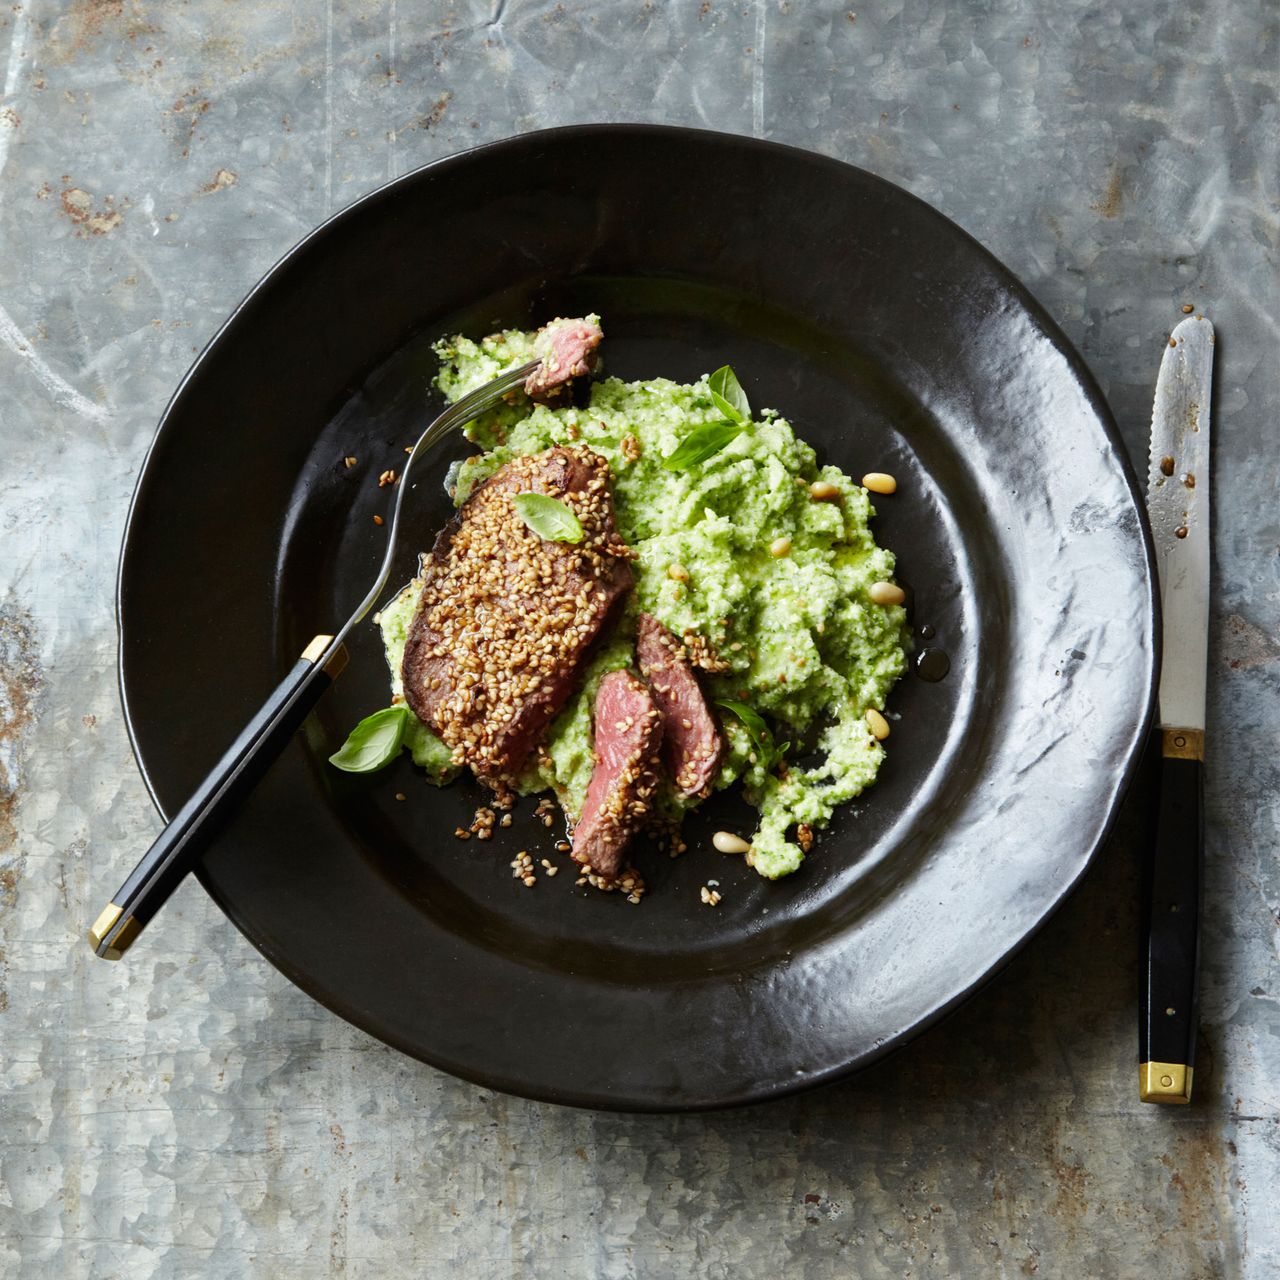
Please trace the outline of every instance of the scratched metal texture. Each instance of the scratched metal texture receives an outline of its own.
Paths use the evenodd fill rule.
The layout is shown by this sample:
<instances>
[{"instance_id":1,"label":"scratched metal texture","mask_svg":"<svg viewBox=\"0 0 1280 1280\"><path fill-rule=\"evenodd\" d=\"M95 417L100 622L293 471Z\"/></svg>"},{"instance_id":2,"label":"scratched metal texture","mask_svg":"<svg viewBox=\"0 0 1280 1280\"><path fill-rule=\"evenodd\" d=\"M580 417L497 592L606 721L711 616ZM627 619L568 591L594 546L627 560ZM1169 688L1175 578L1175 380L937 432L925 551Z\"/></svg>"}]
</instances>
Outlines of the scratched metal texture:
<instances>
[{"instance_id":1,"label":"scratched metal texture","mask_svg":"<svg viewBox=\"0 0 1280 1280\"><path fill-rule=\"evenodd\" d=\"M1023 1276L1267 1277L1280 1271L1277 970L1280 623L1277 34L1275 1L889 1L852 11L825 3L396 3L264 3L23 0L0 12L0 1276L11 1278L409 1276L620 1278ZM158 826L126 745L114 673L113 576L128 496L159 412L193 355L261 272L331 211L415 165L511 132L592 119L686 122L792 142L854 161L920 194L976 235L1025 280L1093 365L1135 455L1142 455L1159 352L1184 303L1205 308L1220 329L1203 1030L1194 1107L1151 1109L1136 1102L1137 888L1145 783L1087 882L1049 928L961 1013L874 1070L824 1091L741 1112L672 1118L588 1115L493 1095L398 1057L293 990L189 884L125 965L92 960L81 932Z\"/></svg>"}]
</instances>

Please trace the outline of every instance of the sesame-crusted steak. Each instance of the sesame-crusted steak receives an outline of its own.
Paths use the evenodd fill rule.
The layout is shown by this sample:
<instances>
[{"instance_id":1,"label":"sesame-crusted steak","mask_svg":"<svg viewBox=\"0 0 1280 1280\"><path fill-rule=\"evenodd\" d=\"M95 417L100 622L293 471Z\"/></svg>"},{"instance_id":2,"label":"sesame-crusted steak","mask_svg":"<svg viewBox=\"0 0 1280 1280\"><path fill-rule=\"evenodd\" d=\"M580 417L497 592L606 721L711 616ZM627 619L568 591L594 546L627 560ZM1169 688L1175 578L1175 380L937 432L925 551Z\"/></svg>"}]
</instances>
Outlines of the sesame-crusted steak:
<instances>
[{"instance_id":1,"label":"sesame-crusted steak","mask_svg":"<svg viewBox=\"0 0 1280 1280\"><path fill-rule=\"evenodd\" d=\"M641 671L664 718L663 758L678 790L687 796L697 795L710 785L720 764L723 746L717 726L709 710L685 647L662 623L647 613L640 613L638 622L636 652Z\"/></svg>"},{"instance_id":2,"label":"sesame-crusted steak","mask_svg":"<svg viewBox=\"0 0 1280 1280\"><path fill-rule=\"evenodd\" d=\"M648 687L629 671L614 671L603 677L597 693L594 711L595 764L581 814L572 836L572 857L602 877L612 880L621 869L625 849L631 838L647 822L658 781L658 771L664 721Z\"/></svg>"},{"instance_id":3,"label":"sesame-crusted steak","mask_svg":"<svg viewBox=\"0 0 1280 1280\"><path fill-rule=\"evenodd\" d=\"M451 747L455 762L469 764L479 776L495 779L516 775L545 729L570 695L591 646L632 584L629 549L616 532L608 465L597 453L581 448L557 448L511 461L477 489L439 536L425 566L422 596L408 633L402 668L405 698L411 709ZM512 496L526 491L552 496L571 508L585 532L581 542L572 544L543 539L517 515Z\"/></svg>"}]
</instances>

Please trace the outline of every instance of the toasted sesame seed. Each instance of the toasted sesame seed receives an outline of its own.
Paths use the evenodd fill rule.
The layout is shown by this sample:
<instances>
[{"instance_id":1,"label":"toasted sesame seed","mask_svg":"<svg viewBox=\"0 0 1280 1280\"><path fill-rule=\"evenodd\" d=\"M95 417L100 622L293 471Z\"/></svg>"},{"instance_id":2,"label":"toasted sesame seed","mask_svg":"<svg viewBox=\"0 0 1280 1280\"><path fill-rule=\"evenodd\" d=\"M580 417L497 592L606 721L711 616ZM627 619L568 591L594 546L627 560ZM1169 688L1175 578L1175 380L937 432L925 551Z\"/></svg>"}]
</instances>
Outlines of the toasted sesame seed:
<instances>
[{"instance_id":1,"label":"toasted sesame seed","mask_svg":"<svg viewBox=\"0 0 1280 1280\"><path fill-rule=\"evenodd\" d=\"M382 526L384 523L383 516L375 514L373 517L373 521L375 525Z\"/></svg>"}]
</instances>

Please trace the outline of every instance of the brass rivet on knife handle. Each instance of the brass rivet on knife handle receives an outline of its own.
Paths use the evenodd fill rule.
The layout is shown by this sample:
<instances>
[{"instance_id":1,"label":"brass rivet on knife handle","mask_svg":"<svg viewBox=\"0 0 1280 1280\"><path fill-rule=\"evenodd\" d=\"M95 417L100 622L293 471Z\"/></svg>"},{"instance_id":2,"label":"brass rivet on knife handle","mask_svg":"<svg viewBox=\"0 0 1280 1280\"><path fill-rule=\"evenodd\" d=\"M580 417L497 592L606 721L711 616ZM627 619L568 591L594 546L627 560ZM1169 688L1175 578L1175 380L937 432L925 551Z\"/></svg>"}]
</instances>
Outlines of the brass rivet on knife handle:
<instances>
[{"instance_id":1,"label":"brass rivet on knife handle","mask_svg":"<svg viewBox=\"0 0 1280 1280\"><path fill-rule=\"evenodd\" d=\"M1172 758L1204 761L1204 730L1181 728L1163 728L1162 733L1162 756L1167 759Z\"/></svg>"},{"instance_id":2,"label":"brass rivet on knife handle","mask_svg":"<svg viewBox=\"0 0 1280 1280\"><path fill-rule=\"evenodd\" d=\"M122 913L122 907L111 902L101 913L88 932L88 940L95 953L107 960L119 960L141 932L141 926L133 916L127 917L119 927L107 946L103 949L103 943L115 928Z\"/></svg>"},{"instance_id":3,"label":"brass rivet on knife handle","mask_svg":"<svg viewBox=\"0 0 1280 1280\"><path fill-rule=\"evenodd\" d=\"M317 662L334 639L333 635L322 635L313 638L300 655L301 659L313 663ZM324 670L334 680L346 667L349 656L345 645L341 645L326 664Z\"/></svg>"},{"instance_id":4,"label":"brass rivet on knife handle","mask_svg":"<svg viewBox=\"0 0 1280 1280\"><path fill-rule=\"evenodd\" d=\"M1193 1068L1187 1065L1150 1061L1140 1064L1140 1098L1142 1102L1169 1104L1186 1104L1191 1101Z\"/></svg>"}]
</instances>

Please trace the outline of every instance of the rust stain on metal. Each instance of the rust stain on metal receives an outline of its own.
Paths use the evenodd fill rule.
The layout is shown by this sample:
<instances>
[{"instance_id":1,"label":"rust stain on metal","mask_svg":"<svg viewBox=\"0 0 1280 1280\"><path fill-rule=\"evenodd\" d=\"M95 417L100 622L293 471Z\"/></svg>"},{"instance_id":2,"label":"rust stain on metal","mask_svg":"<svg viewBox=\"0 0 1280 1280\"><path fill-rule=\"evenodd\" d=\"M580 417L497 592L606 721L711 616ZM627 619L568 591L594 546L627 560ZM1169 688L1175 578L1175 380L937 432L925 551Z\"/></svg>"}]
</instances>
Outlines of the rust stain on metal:
<instances>
[{"instance_id":1,"label":"rust stain on metal","mask_svg":"<svg viewBox=\"0 0 1280 1280\"><path fill-rule=\"evenodd\" d=\"M1182 1126L1173 1138L1172 1151L1161 1156L1161 1162L1169 1171L1169 1186L1178 1194L1180 1202L1179 1221L1187 1232L1202 1240L1221 1241L1223 1222L1230 1217L1229 1178L1226 1161L1227 1145L1220 1134L1209 1124Z\"/></svg>"},{"instance_id":2,"label":"rust stain on metal","mask_svg":"<svg viewBox=\"0 0 1280 1280\"><path fill-rule=\"evenodd\" d=\"M1274 662L1280 655L1280 645L1260 628L1240 615L1232 613L1223 621L1220 642L1220 653L1228 668L1233 671L1246 671Z\"/></svg>"},{"instance_id":3,"label":"rust stain on metal","mask_svg":"<svg viewBox=\"0 0 1280 1280\"><path fill-rule=\"evenodd\" d=\"M216 172L212 180L200 187L200 194L211 194L237 185L238 177L235 172L220 168Z\"/></svg>"},{"instance_id":4,"label":"rust stain on metal","mask_svg":"<svg viewBox=\"0 0 1280 1280\"><path fill-rule=\"evenodd\" d=\"M1113 163L1106 191L1100 199L1092 204L1091 208L1105 219L1112 220L1122 211L1124 196L1121 171L1118 163Z\"/></svg>"},{"instance_id":5,"label":"rust stain on metal","mask_svg":"<svg viewBox=\"0 0 1280 1280\"><path fill-rule=\"evenodd\" d=\"M1065 1144L1060 1140L1061 1119L1055 1119L1053 1131L1047 1138L1044 1149L1049 1170L1056 1186L1056 1198L1053 1208L1054 1215L1068 1231L1084 1218L1088 1210L1088 1182L1091 1176L1073 1147Z\"/></svg>"},{"instance_id":6,"label":"rust stain on metal","mask_svg":"<svg viewBox=\"0 0 1280 1280\"><path fill-rule=\"evenodd\" d=\"M94 197L82 189L72 186L63 189L61 196L61 210L77 228L77 235L90 234L100 236L108 234L123 222L123 214L115 205L114 197L105 197L102 208L94 209Z\"/></svg>"},{"instance_id":7,"label":"rust stain on metal","mask_svg":"<svg viewBox=\"0 0 1280 1280\"><path fill-rule=\"evenodd\" d=\"M118 45L120 35L132 41L160 34L162 28L148 21L137 0L86 0L75 0L54 23L48 39L48 46L54 62L69 63L104 46ZM35 87L46 87L43 77ZM148 45L144 52L154 52L153 46Z\"/></svg>"},{"instance_id":8,"label":"rust stain on metal","mask_svg":"<svg viewBox=\"0 0 1280 1280\"><path fill-rule=\"evenodd\" d=\"M17 836L12 816L20 795L22 746L25 738L34 723L36 699L44 684L35 653L35 636L29 617L8 606L0 610L0 853L12 848ZM11 864L0 869L1 909L11 906L16 895L17 871Z\"/></svg>"}]
</instances>

